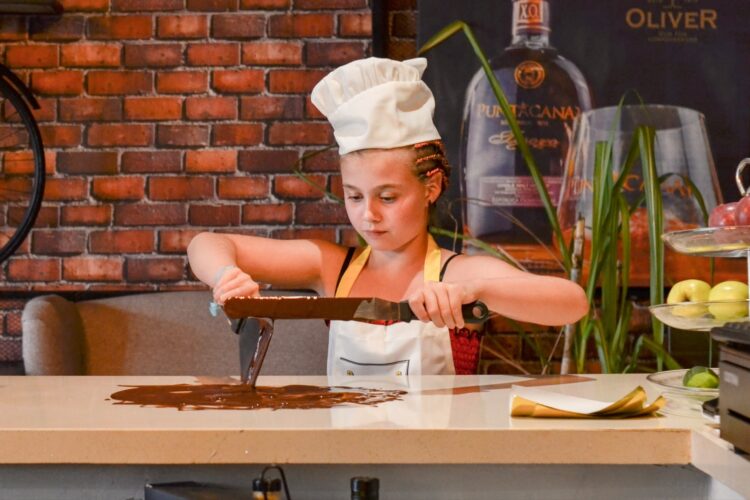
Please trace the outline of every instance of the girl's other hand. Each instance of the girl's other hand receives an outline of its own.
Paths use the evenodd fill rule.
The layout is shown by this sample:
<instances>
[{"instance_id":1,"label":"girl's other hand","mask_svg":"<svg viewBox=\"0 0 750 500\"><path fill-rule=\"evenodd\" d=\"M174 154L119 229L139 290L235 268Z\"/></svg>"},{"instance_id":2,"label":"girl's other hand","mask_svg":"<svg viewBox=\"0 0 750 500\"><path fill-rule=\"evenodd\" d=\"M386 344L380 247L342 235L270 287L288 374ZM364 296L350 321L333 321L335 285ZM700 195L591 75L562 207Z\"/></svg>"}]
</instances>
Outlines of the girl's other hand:
<instances>
[{"instance_id":1,"label":"girl's other hand","mask_svg":"<svg viewBox=\"0 0 750 500\"><path fill-rule=\"evenodd\" d=\"M249 297L256 297L260 296L259 289L259 285L246 273L234 266L223 271L213 288L213 301L222 306L227 299L240 296Z\"/></svg>"},{"instance_id":2,"label":"girl's other hand","mask_svg":"<svg viewBox=\"0 0 750 500\"><path fill-rule=\"evenodd\" d=\"M475 295L463 283L429 282L409 296L408 301L410 307L420 321L432 321L437 327L463 328L465 323L463 317L461 308L463 304L476 300Z\"/></svg>"}]
</instances>

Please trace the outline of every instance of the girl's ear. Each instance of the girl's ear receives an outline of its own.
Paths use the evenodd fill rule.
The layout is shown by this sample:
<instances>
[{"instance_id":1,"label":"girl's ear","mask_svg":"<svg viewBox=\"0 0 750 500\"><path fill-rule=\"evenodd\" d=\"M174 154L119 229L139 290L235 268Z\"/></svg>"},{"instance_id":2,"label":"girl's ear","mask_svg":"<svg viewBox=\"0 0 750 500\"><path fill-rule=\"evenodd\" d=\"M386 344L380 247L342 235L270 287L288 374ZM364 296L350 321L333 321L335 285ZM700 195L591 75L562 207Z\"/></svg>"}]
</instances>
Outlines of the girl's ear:
<instances>
[{"instance_id":1,"label":"girl's ear","mask_svg":"<svg viewBox=\"0 0 750 500\"><path fill-rule=\"evenodd\" d=\"M425 182L426 192L426 200L428 205L433 204L436 202L442 191L442 181L444 173L440 170L436 170L433 174L428 177Z\"/></svg>"}]
</instances>

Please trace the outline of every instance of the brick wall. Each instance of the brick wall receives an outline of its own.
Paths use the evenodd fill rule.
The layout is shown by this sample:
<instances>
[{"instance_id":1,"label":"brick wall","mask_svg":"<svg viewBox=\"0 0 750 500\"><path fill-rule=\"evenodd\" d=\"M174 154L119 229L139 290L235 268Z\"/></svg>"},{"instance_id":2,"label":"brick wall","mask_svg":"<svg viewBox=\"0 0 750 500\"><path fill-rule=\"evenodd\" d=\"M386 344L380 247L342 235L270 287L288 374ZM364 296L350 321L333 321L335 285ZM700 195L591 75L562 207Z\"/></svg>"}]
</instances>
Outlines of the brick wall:
<instances>
[{"instance_id":1,"label":"brick wall","mask_svg":"<svg viewBox=\"0 0 750 500\"><path fill-rule=\"evenodd\" d=\"M0 360L20 360L20 310L25 298L47 291L89 298L115 292L198 288L189 272L185 255L186 245L197 231L212 229L283 237L314 236L343 241L352 239L343 210L291 174L291 166L303 155L333 142L330 126L309 102L308 94L316 82L333 67L371 53L371 8L367 0L61 0L66 12L60 17L4 16L0 19L0 59L28 83L43 107L37 114L47 150L48 174L45 202L34 229L16 255L1 265ZM337 156L329 152L303 164L316 181L334 190L338 184Z\"/></svg>"},{"instance_id":2,"label":"brick wall","mask_svg":"<svg viewBox=\"0 0 750 500\"><path fill-rule=\"evenodd\" d=\"M355 237L346 224L345 211L290 173L292 165L306 154L333 143L330 127L309 101L308 94L316 82L333 67L372 53L372 0L61 0L66 12L61 18L10 16L0 17L0 59L18 73L38 96L43 108L37 113L46 144L49 175L44 204L35 227L17 254L0 267L0 361L20 361L20 310L28 297L53 291L75 299L99 297L115 293L203 288L190 274L184 251L193 234L211 229L282 237L320 237L351 244ZM385 54L396 59L413 58L416 52L416 0L385 0ZM540 371L535 352L514 333L496 335L488 346L534 372ZM339 192L336 152L329 151L302 162L315 181ZM536 337L543 349L550 350L555 336L543 329ZM517 372L516 366L494 361L492 371ZM502 321L491 325L495 333L511 330Z\"/></svg>"}]
</instances>

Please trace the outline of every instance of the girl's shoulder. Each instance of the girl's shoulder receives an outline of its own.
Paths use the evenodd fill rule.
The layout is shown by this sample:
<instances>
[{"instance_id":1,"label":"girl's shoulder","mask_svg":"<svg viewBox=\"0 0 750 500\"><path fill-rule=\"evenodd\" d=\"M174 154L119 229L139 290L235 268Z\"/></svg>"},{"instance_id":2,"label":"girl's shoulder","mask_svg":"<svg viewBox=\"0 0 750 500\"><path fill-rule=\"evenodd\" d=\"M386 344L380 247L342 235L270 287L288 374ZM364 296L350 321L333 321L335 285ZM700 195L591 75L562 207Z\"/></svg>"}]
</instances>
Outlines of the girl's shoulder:
<instances>
[{"instance_id":1,"label":"girl's shoulder","mask_svg":"<svg viewBox=\"0 0 750 500\"><path fill-rule=\"evenodd\" d=\"M357 247L341 245L325 240L313 240L320 250L321 260L321 272L322 290L318 291L324 296L332 296L343 272L359 248Z\"/></svg>"},{"instance_id":2,"label":"girl's shoulder","mask_svg":"<svg viewBox=\"0 0 750 500\"><path fill-rule=\"evenodd\" d=\"M442 260L444 268L443 273L446 281L456 281L479 278L500 277L511 275L524 272L496 257L488 255L470 255L443 250Z\"/></svg>"},{"instance_id":3,"label":"girl's shoulder","mask_svg":"<svg viewBox=\"0 0 750 500\"><path fill-rule=\"evenodd\" d=\"M356 254L357 247L352 247L331 242L327 240L312 239L308 241L316 246L320 255L321 263L321 267L324 269L334 269L338 270L349 255L353 253Z\"/></svg>"}]
</instances>

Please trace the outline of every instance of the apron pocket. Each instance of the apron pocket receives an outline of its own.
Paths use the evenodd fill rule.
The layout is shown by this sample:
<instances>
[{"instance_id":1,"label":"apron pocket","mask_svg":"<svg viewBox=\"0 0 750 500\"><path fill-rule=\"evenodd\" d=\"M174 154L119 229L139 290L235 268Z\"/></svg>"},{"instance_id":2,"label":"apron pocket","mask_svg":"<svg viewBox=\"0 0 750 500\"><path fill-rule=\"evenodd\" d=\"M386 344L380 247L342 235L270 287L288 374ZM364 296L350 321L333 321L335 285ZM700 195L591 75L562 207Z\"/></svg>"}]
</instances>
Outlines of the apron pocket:
<instances>
[{"instance_id":1,"label":"apron pocket","mask_svg":"<svg viewBox=\"0 0 750 500\"><path fill-rule=\"evenodd\" d=\"M408 376L410 360L400 360L388 363L367 363L359 362L342 357L338 357L338 370L340 375L357 376Z\"/></svg>"}]
</instances>

